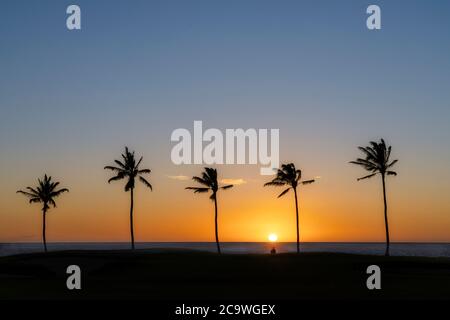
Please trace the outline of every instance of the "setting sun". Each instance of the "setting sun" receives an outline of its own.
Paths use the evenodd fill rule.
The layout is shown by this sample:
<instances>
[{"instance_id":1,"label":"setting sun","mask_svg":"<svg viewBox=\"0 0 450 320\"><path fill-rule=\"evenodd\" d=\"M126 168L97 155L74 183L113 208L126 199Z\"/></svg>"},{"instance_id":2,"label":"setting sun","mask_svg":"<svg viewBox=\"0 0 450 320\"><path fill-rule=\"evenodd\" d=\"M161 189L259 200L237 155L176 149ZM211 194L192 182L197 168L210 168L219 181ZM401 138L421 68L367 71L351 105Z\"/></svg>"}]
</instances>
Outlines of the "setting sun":
<instances>
[{"instance_id":1,"label":"setting sun","mask_svg":"<svg viewBox=\"0 0 450 320\"><path fill-rule=\"evenodd\" d=\"M276 234L272 233L270 234L269 234L268 238L270 242L276 242L278 238L278 236Z\"/></svg>"}]
</instances>

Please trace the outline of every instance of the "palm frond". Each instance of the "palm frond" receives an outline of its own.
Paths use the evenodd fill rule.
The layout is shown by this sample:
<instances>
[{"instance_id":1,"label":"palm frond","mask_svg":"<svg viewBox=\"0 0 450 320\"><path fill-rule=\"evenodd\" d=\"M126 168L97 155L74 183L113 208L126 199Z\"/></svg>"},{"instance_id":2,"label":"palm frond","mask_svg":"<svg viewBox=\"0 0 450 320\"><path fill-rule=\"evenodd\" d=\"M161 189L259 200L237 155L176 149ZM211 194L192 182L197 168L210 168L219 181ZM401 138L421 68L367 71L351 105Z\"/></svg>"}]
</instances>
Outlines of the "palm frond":
<instances>
[{"instance_id":1,"label":"palm frond","mask_svg":"<svg viewBox=\"0 0 450 320\"><path fill-rule=\"evenodd\" d=\"M365 147L358 147L359 150L365 154L365 158L357 158L356 161L350 161L350 163L361 166L366 170L370 172L370 174L357 180L361 180L366 179L372 177L376 174L379 173L383 175L387 173L389 168L396 164L398 160L390 161L390 156L392 151L392 147L386 145L385 139L380 139L379 143L375 141L370 141L369 146Z\"/></svg>"},{"instance_id":2,"label":"palm frond","mask_svg":"<svg viewBox=\"0 0 450 320\"><path fill-rule=\"evenodd\" d=\"M378 173L372 173L374 174L370 174L366 176L359 178L356 180L358 181L370 178L376 175Z\"/></svg>"},{"instance_id":3,"label":"palm frond","mask_svg":"<svg viewBox=\"0 0 450 320\"><path fill-rule=\"evenodd\" d=\"M286 189L282 192L282 193L278 195L278 198L282 197L284 195L288 192L290 192L288 191L292 188L288 188Z\"/></svg>"},{"instance_id":4,"label":"palm frond","mask_svg":"<svg viewBox=\"0 0 450 320\"><path fill-rule=\"evenodd\" d=\"M34 188L30 187L26 187L27 190L31 191L31 193L38 195L39 195L39 192Z\"/></svg>"},{"instance_id":5,"label":"palm frond","mask_svg":"<svg viewBox=\"0 0 450 320\"><path fill-rule=\"evenodd\" d=\"M207 186L210 186L211 185L210 182L204 179L197 176L195 176L191 178L193 179L191 180L195 180L194 181L199 183L200 184Z\"/></svg>"},{"instance_id":6,"label":"palm frond","mask_svg":"<svg viewBox=\"0 0 450 320\"><path fill-rule=\"evenodd\" d=\"M34 197L38 196L37 194L33 194L25 191L19 190L15 192L18 193L19 193L24 195L28 197L34 198Z\"/></svg>"},{"instance_id":7,"label":"palm frond","mask_svg":"<svg viewBox=\"0 0 450 320\"><path fill-rule=\"evenodd\" d=\"M114 160L114 161L118 166L119 164L119 167L123 169L127 169L127 168L126 164L119 160Z\"/></svg>"},{"instance_id":8,"label":"palm frond","mask_svg":"<svg viewBox=\"0 0 450 320\"><path fill-rule=\"evenodd\" d=\"M211 186L214 184L212 177L211 178L208 171L204 171L206 172L202 172L202 177L201 179L206 182L206 185ZM198 181L197 181L197 182L201 183ZM195 180L197 179L192 179Z\"/></svg>"},{"instance_id":9,"label":"palm frond","mask_svg":"<svg viewBox=\"0 0 450 320\"><path fill-rule=\"evenodd\" d=\"M211 188L195 187L186 187L185 189L189 190L193 190L195 194L196 193L204 193L209 191L210 189Z\"/></svg>"},{"instance_id":10,"label":"palm frond","mask_svg":"<svg viewBox=\"0 0 450 320\"><path fill-rule=\"evenodd\" d=\"M135 164L134 168L137 172L139 169L139 167L143 159L143 157L141 156L138 162L136 163L138 164Z\"/></svg>"},{"instance_id":11,"label":"palm frond","mask_svg":"<svg viewBox=\"0 0 450 320\"><path fill-rule=\"evenodd\" d=\"M295 181L297 181L297 182L301 179L302 175L302 174L301 170L296 170L295 172L296 176Z\"/></svg>"},{"instance_id":12,"label":"palm frond","mask_svg":"<svg viewBox=\"0 0 450 320\"><path fill-rule=\"evenodd\" d=\"M390 168L391 167L398 162L397 158L396 160L394 160L386 166L388 167L386 168Z\"/></svg>"},{"instance_id":13,"label":"palm frond","mask_svg":"<svg viewBox=\"0 0 450 320\"><path fill-rule=\"evenodd\" d=\"M55 189L61 184L58 182L52 181L52 177L45 174L43 179L38 178L38 186L34 188L32 187L26 187L27 191L20 190L16 192L22 194L29 198L29 203L43 203L43 209L46 210L50 209L49 204L56 208L55 198L65 192L69 191L66 187L59 190Z\"/></svg>"},{"instance_id":14,"label":"palm frond","mask_svg":"<svg viewBox=\"0 0 450 320\"><path fill-rule=\"evenodd\" d=\"M108 180L108 184L109 183L113 181L117 181L125 178L126 177L125 174L119 173L118 175L113 177Z\"/></svg>"},{"instance_id":15,"label":"palm frond","mask_svg":"<svg viewBox=\"0 0 450 320\"><path fill-rule=\"evenodd\" d=\"M217 180L217 170L214 168L204 167L205 171L210 179L213 181L213 180Z\"/></svg>"},{"instance_id":16,"label":"palm frond","mask_svg":"<svg viewBox=\"0 0 450 320\"><path fill-rule=\"evenodd\" d=\"M221 189L225 190L233 187L233 185L226 185L219 188L219 185L217 177L217 170L214 168L205 167L202 173L200 178L199 176L195 176L191 179L205 187L187 187L186 189L195 191L193 193L205 193L211 191L212 193L210 197L211 200L215 200L217 191Z\"/></svg>"},{"instance_id":17,"label":"palm frond","mask_svg":"<svg viewBox=\"0 0 450 320\"><path fill-rule=\"evenodd\" d=\"M140 157L136 163L135 152L130 150L126 145L125 147L125 152L121 154L123 161L117 160L113 160L119 167L111 166L107 166L104 168L112 171L116 173L116 175L108 180L108 183L122 179L129 178L124 188L126 192L129 191L135 187L135 178L138 177L141 182L151 189L152 189L152 185L144 178L139 175L144 174L148 174L152 171L149 169L138 169L144 157Z\"/></svg>"},{"instance_id":18,"label":"palm frond","mask_svg":"<svg viewBox=\"0 0 450 320\"><path fill-rule=\"evenodd\" d=\"M265 182L264 186L282 186L287 184L286 182L276 181L271 181L266 183Z\"/></svg>"},{"instance_id":19,"label":"palm frond","mask_svg":"<svg viewBox=\"0 0 450 320\"><path fill-rule=\"evenodd\" d=\"M118 172L123 172L123 173L125 172L124 169L112 166L105 166L104 169L113 171Z\"/></svg>"},{"instance_id":20,"label":"palm frond","mask_svg":"<svg viewBox=\"0 0 450 320\"><path fill-rule=\"evenodd\" d=\"M56 203L53 199L49 199L49 203L55 208L57 207Z\"/></svg>"},{"instance_id":21,"label":"palm frond","mask_svg":"<svg viewBox=\"0 0 450 320\"><path fill-rule=\"evenodd\" d=\"M377 165L371 162L366 160L359 159L355 161L350 161L349 163L362 166L363 167L367 170L369 170L369 171L377 169L378 167Z\"/></svg>"},{"instance_id":22,"label":"palm frond","mask_svg":"<svg viewBox=\"0 0 450 320\"><path fill-rule=\"evenodd\" d=\"M70 191L66 188L61 189L56 191L54 191L50 193L50 197L57 197L66 192L68 192Z\"/></svg>"},{"instance_id":23,"label":"palm frond","mask_svg":"<svg viewBox=\"0 0 450 320\"><path fill-rule=\"evenodd\" d=\"M139 180L145 185L152 190L153 190L152 187L152 186L146 179L141 176L139 176Z\"/></svg>"},{"instance_id":24,"label":"palm frond","mask_svg":"<svg viewBox=\"0 0 450 320\"><path fill-rule=\"evenodd\" d=\"M54 182L52 183L51 183L49 188L53 190L54 189L61 183L59 182Z\"/></svg>"}]
</instances>

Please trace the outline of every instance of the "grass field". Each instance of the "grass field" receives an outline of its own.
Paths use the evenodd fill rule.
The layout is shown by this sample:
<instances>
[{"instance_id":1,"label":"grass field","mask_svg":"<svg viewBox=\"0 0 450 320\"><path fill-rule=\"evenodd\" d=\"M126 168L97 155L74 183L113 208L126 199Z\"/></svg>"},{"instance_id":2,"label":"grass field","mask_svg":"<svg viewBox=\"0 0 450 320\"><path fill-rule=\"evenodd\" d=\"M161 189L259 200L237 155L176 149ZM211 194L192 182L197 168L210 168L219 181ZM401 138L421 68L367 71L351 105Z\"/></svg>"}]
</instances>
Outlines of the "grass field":
<instances>
[{"instance_id":1,"label":"grass field","mask_svg":"<svg viewBox=\"0 0 450 320\"><path fill-rule=\"evenodd\" d=\"M177 299L202 300L235 299L450 299L450 259L440 258L392 257L322 253L262 255L221 255L201 252L168 250L155 252L139 250L135 252L125 251L70 251L20 255L0 258L0 299L104 299L115 298L173 300ZM66 287L66 267L74 264L80 266L82 273L82 289L70 291ZM382 271L381 290L367 290L366 285L366 268L373 264L380 266Z\"/></svg>"}]
</instances>

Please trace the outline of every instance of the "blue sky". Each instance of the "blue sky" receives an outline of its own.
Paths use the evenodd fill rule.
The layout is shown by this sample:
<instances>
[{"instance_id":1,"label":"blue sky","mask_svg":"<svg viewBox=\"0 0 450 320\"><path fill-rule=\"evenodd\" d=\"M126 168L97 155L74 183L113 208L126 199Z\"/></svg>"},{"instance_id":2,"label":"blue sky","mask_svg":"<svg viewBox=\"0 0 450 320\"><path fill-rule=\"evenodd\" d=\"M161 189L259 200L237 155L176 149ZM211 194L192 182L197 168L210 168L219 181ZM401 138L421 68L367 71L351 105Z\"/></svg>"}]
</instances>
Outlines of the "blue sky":
<instances>
[{"instance_id":1,"label":"blue sky","mask_svg":"<svg viewBox=\"0 0 450 320\"><path fill-rule=\"evenodd\" d=\"M6 113L2 127L9 132L20 122L27 128L40 126L47 121L87 129L86 134L101 129L104 122L132 120L134 112L141 114L136 120L136 126L156 126L161 131L169 131L178 126L186 126L195 119L207 120L214 127L254 126L295 127L306 117L310 118L304 125L327 123L329 118L350 123L359 130L361 120L395 118L399 130L406 131L411 123L423 124L431 130L436 130L448 119L449 43L450 22L447 16L450 6L447 1L414 1L376 2L381 6L383 29L374 33L365 28L365 1L284 1L277 3L270 1L135 1L131 5L125 1L81 1L83 30L77 33L65 30L65 16L66 1L7 1L2 3L0 36L2 40L0 86L3 93L0 102ZM26 131L18 136L27 139ZM286 117L287 112L296 117Z\"/></svg>"}]
</instances>

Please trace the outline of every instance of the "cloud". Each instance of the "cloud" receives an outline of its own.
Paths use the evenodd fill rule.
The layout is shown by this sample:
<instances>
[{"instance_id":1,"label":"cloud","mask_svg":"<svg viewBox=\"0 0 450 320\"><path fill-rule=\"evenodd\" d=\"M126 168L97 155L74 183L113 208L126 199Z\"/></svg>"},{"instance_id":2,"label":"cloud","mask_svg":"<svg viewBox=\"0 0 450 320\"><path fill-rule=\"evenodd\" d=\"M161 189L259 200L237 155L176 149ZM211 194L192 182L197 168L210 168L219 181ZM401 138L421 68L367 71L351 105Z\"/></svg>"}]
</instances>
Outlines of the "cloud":
<instances>
[{"instance_id":1,"label":"cloud","mask_svg":"<svg viewBox=\"0 0 450 320\"><path fill-rule=\"evenodd\" d=\"M168 175L168 178L175 180L184 181L190 180L192 178L187 176L181 175Z\"/></svg>"},{"instance_id":2,"label":"cloud","mask_svg":"<svg viewBox=\"0 0 450 320\"><path fill-rule=\"evenodd\" d=\"M237 178L239 179L223 179L218 182L225 184L241 185L247 183L247 181L241 178ZM180 175L168 175L166 176L170 179L181 181L186 181L191 180L191 177L190 176Z\"/></svg>"},{"instance_id":3,"label":"cloud","mask_svg":"<svg viewBox=\"0 0 450 320\"><path fill-rule=\"evenodd\" d=\"M241 185L247 183L244 179L240 178L238 179L223 179L219 182L226 184Z\"/></svg>"}]
</instances>

